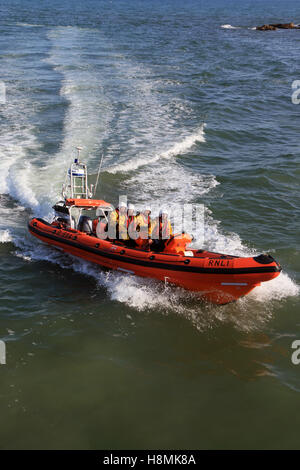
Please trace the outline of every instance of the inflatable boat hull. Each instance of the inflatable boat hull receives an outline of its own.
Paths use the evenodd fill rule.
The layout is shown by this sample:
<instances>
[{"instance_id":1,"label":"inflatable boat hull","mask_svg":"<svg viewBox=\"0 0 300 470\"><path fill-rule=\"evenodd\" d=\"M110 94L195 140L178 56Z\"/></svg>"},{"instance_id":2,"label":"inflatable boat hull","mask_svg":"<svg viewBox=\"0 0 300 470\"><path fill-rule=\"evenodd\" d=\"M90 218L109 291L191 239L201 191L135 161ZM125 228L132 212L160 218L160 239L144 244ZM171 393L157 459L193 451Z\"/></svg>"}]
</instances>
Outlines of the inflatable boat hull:
<instances>
[{"instance_id":1,"label":"inflatable boat hull","mask_svg":"<svg viewBox=\"0 0 300 470\"><path fill-rule=\"evenodd\" d=\"M121 244L99 239L95 237L76 230L57 228L41 219L35 218L29 222L29 230L31 234L46 243L55 246L72 255L100 265L106 268L117 270L125 273L152 278L182 287L188 290L199 292L203 299L218 304L225 304L236 300L252 291L257 286L276 277L280 274L281 268L273 258L267 255L262 255L255 257L243 258L200 250L192 250L193 256L186 256L167 253L157 253L126 247Z\"/></svg>"}]
</instances>

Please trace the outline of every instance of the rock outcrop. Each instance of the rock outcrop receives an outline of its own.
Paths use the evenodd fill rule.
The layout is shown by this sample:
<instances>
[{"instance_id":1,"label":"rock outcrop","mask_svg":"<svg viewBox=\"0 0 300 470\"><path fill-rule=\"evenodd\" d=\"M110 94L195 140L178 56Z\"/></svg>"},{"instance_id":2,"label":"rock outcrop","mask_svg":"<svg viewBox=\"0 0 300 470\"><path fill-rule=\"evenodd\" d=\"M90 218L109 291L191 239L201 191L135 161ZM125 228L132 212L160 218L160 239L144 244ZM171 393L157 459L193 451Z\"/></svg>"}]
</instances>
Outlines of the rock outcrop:
<instances>
[{"instance_id":1,"label":"rock outcrop","mask_svg":"<svg viewBox=\"0 0 300 470\"><path fill-rule=\"evenodd\" d=\"M267 24L260 26L256 27L256 30L265 31L273 31L279 29L300 29L300 27L296 25L292 22L288 23L284 23L272 24Z\"/></svg>"},{"instance_id":2,"label":"rock outcrop","mask_svg":"<svg viewBox=\"0 0 300 470\"><path fill-rule=\"evenodd\" d=\"M270 25L265 25L257 27L256 26L256 30L265 31L276 30L278 29L274 26Z\"/></svg>"}]
</instances>

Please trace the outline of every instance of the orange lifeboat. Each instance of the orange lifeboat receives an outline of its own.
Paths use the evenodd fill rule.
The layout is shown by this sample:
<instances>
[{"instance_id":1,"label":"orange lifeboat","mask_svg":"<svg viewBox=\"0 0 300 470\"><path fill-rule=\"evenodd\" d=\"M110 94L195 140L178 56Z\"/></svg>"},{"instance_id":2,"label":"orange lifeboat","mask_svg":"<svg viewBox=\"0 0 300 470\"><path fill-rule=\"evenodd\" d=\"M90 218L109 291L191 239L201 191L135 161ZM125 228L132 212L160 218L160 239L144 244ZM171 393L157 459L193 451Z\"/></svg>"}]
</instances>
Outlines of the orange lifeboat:
<instances>
[{"instance_id":1,"label":"orange lifeboat","mask_svg":"<svg viewBox=\"0 0 300 470\"><path fill-rule=\"evenodd\" d=\"M98 177L94 191L88 187L87 170L86 165L78 161L81 147L78 147L78 156L71 165L67 173L62 192L62 200L53 206L56 216L51 224L40 218L33 218L28 225L30 233L41 241L59 248L68 253L107 268L144 277L152 278L182 287L189 290L198 292L204 299L217 304L225 304L236 300L250 292L261 283L276 278L280 273L282 267L269 255L263 255L245 258L201 250L187 250L186 246L193 240L188 234L175 235L165 242L163 251L149 251L152 245L145 250L143 242L138 246L130 247L120 240L99 239L94 232L95 227L90 217L81 215L82 211L90 211L94 208L98 213L100 225L106 225L108 212L112 211L112 206L105 201L92 198L96 191Z\"/></svg>"},{"instance_id":2,"label":"orange lifeboat","mask_svg":"<svg viewBox=\"0 0 300 470\"><path fill-rule=\"evenodd\" d=\"M201 250L184 250L189 238L180 239L175 237L167 243L164 251L159 253L138 248L129 248L120 241L99 240L95 235L85 233L79 230L64 227L55 221L51 224L40 218L33 218L28 225L30 233L44 242L64 250L65 252L107 268L144 277L149 277L182 287L189 290L199 292L204 299L217 304L225 304L236 300L252 291L255 287L278 276L281 270L280 266L269 254L246 258L233 256Z\"/></svg>"}]
</instances>

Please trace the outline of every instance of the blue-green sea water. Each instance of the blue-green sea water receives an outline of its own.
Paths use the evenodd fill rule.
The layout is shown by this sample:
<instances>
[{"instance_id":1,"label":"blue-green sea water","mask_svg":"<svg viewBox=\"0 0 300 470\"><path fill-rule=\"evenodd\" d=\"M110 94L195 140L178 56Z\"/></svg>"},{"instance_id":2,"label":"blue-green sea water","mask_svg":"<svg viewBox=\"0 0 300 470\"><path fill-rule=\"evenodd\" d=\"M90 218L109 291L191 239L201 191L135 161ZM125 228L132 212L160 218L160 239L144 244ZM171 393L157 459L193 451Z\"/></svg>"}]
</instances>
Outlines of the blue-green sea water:
<instances>
[{"instance_id":1,"label":"blue-green sea water","mask_svg":"<svg viewBox=\"0 0 300 470\"><path fill-rule=\"evenodd\" d=\"M299 129L300 105L292 104L292 82L300 79L299 60L300 30L257 31L252 28L265 23L293 21L300 24L300 4L295 0L211 0L110 0L0 0L0 79L6 85L6 103L0 105L0 338L6 342L8 364L0 366L0 448L144 449L299 448L300 367L291 362L293 340L300 339L300 258ZM119 194L127 194L138 206L153 200L158 204L187 203L205 204L205 248L244 256L268 251L284 266L280 277L255 289L250 295L236 303L220 307L205 304L183 290L127 275L103 272L101 268L71 258L33 239L27 232L27 221L34 215L50 218L52 205L56 200L75 146L80 145L94 180L101 155L105 155L98 196L116 204Z\"/></svg>"}]
</instances>

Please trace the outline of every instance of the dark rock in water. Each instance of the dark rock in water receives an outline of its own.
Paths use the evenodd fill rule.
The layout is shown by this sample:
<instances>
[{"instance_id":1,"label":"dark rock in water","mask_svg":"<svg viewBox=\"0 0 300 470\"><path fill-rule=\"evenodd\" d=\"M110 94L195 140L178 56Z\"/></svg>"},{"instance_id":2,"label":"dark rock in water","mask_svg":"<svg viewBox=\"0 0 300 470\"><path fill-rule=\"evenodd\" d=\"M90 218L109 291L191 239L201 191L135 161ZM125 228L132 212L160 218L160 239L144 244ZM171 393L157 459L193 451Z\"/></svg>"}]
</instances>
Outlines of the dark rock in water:
<instances>
[{"instance_id":1,"label":"dark rock in water","mask_svg":"<svg viewBox=\"0 0 300 470\"><path fill-rule=\"evenodd\" d=\"M265 31L271 31L279 29L300 29L300 27L295 25L293 22L291 22L289 23L268 24L264 24L266 25L256 27L256 30Z\"/></svg>"},{"instance_id":2,"label":"dark rock in water","mask_svg":"<svg viewBox=\"0 0 300 470\"><path fill-rule=\"evenodd\" d=\"M295 27L294 23L292 21L291 23L287 23L281 24L282 23L276 24L272 24L270 25L280 29L294 29Z\"/></svg>"},{"instance_id":3,"label":"dark rock in water","mask_svg":"<svg viewBox=\"0 0 300 470\"><path fill-rule=\"evenodd\" d=\"M277 30L277 28L275 26L271 25L264 25L262 26L256 27L256 30L265 31L273 30Z\"/></svg>"}]
</instances>

